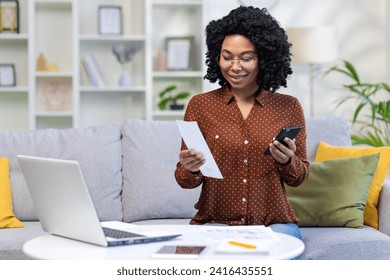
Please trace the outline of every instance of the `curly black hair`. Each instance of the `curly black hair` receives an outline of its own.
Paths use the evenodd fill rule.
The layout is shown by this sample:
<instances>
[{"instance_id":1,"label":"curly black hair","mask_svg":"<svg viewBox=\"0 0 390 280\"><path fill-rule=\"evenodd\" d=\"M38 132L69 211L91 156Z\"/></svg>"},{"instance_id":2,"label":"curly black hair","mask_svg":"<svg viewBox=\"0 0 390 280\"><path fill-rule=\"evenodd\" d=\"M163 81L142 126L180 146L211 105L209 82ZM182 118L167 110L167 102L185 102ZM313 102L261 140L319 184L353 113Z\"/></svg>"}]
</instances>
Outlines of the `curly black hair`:
<instances>
[{"instance_id":1,"label":"curly black hair","mask_svg":"<svg viewBox=\"0 0 390 280\"><path fill-rule=\"evenodd\" d=\"M213 83L218 81L221 86L228 84L222 74L217 60L220 54L222 44L226 35L239 34L248 38L255 46L255 50L258 56L258 60L260 70L256 81L261 88L275 92L278 88L287 86L287 77L292 74L291 63L291 53L290 51L291 45L288 41L287 35L285 31L279 24L268 12L266 8L261 9L250 6L240 6L232 11L226 16L218 20L214 20L209 23L206 28L206 40L207 50L206 57L207 73L204 78Z\"/></svg>"}]
</instances>

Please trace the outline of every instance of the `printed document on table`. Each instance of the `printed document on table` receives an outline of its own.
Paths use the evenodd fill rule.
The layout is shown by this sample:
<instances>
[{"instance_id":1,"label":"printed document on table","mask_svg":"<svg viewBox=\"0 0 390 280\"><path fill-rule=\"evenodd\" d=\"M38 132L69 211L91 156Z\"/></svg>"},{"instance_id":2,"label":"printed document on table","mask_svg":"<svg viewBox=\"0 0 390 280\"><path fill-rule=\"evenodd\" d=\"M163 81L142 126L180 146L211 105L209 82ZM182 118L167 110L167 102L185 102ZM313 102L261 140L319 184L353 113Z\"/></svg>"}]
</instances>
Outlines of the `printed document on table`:
<instances>
[{"instance_id":1,"label":"printed document on table","mask_svg":"<svg viewBox=\"0 0 390 280\"><path fill-rule=\"evenodd\" d=\"M202 134L196 121L192 121L190 122L186 121L182 121L176 120L181 135L184 141L188 148L193 150L202 154L205 159L205 163L200 167L200 170L204 176L220 179L224 179L216 163L206 142Z\"/></svg>"},{"instance_id":2,"label":"printed document on table","mask_svg":"<svg viewBox=\"0 0 390 280\"><path fill-rule=\"evenodd\" d=\"M215 252L225 254L238 253L251 254L256 253L260 254L269 253L281 240L279 236L269 227L265 227L264 225L244 225L230 226L217 224L219 225L212 225L196 227L191 231L185 232L184 235L186 240L190 240L202 242L206 242L209 244L216 244Z\"/></svg>"}]
</instances>

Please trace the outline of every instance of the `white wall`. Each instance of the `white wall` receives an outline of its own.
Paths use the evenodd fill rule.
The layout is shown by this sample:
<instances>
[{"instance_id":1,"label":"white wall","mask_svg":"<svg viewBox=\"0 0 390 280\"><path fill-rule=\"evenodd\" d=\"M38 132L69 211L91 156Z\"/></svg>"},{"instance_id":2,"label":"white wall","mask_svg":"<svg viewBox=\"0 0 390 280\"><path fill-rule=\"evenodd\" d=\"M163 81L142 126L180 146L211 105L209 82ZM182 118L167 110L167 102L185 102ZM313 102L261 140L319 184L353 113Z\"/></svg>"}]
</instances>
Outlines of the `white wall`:
<instances>
[{"instance_id":1,"label":"white wall","mask_svg":"<svg viewBox=\"0 0 390 280\"><path fill-rule=\"evenodd\" d=\"M209 20L216 19L226 14L232 9L238 6L241 1L260 7L267 6L277 2L270 12L280 23L284 28L293 27L325 25L334 27L337 31L339 51L339 59L345 59L351 61L355 66L360 74L362 80L368 82L389 82L390 48L390 32L386 27L389 22L386 12L390 12L390 4L385 0L292 0L281 0L277 1L265 0L240 1L236 0L207 0ZM321 73L316 73L314 88L314 116L329 116L333 115L342 116L349 120L352 116L353 103L348 110L344 106L336 110L336 101L344 95L337 89L344 80L340 75L332 74L323 78ZM294 73L288 83L288 88L280 88L280 92L291 94L299 98L307 113L309 109L309 80L308 65L293 65ZM321 71L329 69L332 64L323 66Z\"/></svg>"}]
</instances>

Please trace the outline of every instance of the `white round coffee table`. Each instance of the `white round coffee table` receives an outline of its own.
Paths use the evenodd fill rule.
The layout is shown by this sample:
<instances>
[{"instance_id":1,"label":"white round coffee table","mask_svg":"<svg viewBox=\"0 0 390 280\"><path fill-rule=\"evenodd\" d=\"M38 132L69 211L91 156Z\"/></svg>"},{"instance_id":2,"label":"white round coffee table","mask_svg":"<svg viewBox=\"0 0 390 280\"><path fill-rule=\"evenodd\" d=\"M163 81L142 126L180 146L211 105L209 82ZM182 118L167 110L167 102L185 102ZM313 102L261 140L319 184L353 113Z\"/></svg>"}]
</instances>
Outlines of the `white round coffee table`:
<instances>
[{"instance_id":1,"label":"white round coffee table","mask_svg":"<svg viewBox=\"0 0 390 280\"><path fill-rule=\"evenodd\" d=\"M70 260L80 259L89 260L107 259L116 260L127 260L131 259L142 260L151 259L151 255L164 245L208 245L207 251L201 255L199 259L207 260L252 259L293 259L303 253L305 247L302 241L286 234L276 233L280 240L277 245L273 246L270 252L266 254L221 254L214 251L215 245L199 240L186 238L186 234L169 241L132 245L109 247L103 247L61 237L52 235L44 235L33 239L25 243L23 247L23 251L26 256L33 259L47 259ZM168 225L164 227L174 227L177 231L184 233L193 227L188 225ZM162 226L161 225L151 226L158 228Z\"/></svg>"}]
</instances>

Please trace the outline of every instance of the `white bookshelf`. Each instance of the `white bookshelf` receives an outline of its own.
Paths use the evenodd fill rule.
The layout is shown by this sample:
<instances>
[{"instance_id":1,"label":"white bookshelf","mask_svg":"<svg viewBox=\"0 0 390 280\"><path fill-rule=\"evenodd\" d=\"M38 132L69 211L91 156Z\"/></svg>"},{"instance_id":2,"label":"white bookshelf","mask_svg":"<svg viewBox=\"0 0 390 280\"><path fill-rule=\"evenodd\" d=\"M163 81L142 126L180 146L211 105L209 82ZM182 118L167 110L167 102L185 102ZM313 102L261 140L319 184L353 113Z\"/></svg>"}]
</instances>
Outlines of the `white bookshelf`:
<instances>
[{"instance_id":1,"label":"white bookshelf","mask_svg":"<svg viewBox=\"0 0 390 280\"><path fill-rule=\"evenodd\" d=\"M27 17L27 9L22 9L19 14L20 20L19 33L0 33L0 64L13 64L15 68L16 87L0 87L0 130L22 130L28 128L29 118L29 107L28 103L29 99L28 51L29 40L30 38ZM19 0L21 6L26 6L28 1L26 0Z\"/></svg>"},{"instance_id":2,"label":"white bookshelf","mask_svg":"<svg viewBox=\"0 0 390 280\"><path fill-rule=\"evenodd\" d=\"M28 50L29 80L29 129L41 129L54 127L58 128L77 127L79 106L78 101L79 97L78 84L78 50L77 46L78 42L77 30L78 22L78 1L72 0L56 0L52 1L40 0L28 0L28 6L20 5L21 9L28 8L29 44ZM46 60L48 64L56 65L59 70L53 72L37 70L37 58L41 53L45 55Z\"/></svg>"},{"instance_id":3,"label":"white bookshelf","mask_svg":"<svg viewBox=\"0 0 390 280\"><path fill-rule=\"evenodd\" d=\"M17 83L15 87L0 87L0 130L17 130L53 128L84 127L104 123L113 123L120 124L128 118L151 119L171 119L182 118L184 112L166 111L159 111L156 105L158 101L157 94L165 85L176 84L179 90L188 90L194 95L204 90L204 34L205 21L203 0L68 0L19 0L20 14L20 34L0 33L0 63L11 63L15 65ZM155 65L157 52L164 50L163 40L170 36L191 36L195 38L193 63L191 69L184 71L157 71ZM98 8L102 5L111 5L120 6L122 10L123 33L119 35L100 35L98 31ZM113 44L128 44L134 42L140 48L127 68L132 80L131 86L119 86L118 82L122 69L111 50ZM104 79L104 86L98 87L84 84L81 75L80 60L86 55L92 55ZM48 64L56 64L58 71L37 71L37 59L40 53L44 54ZM67 92L66 105L58 105L60 99L57 94Z\"/></svg>"},{"instance_id":4,"label":"white bookshelf","mask_svg":"<svg viewBox=\"0 0 390 280\"><path fill-rule=\"evenodd\" d=\"M205 51L204 42L205 13L204 8L204 1L200 0L150 0L149 3L150 16L148 17L150 26L149 39L151 43L151 57L153 57L153 62L150 66L149 84L152 93L148 100L152 119L179 119L183 117L183 112L179 112L168 110L160 111L157 106L159 99L158 95L161 90L170 85L176 85L178 91L188 91L192 95L198 94L204 90L203 76L205 75L204 58ZM160 69L157 61L162 53L166 53L166 38L173 38L176 37L191 37L193 40L191 54L191 60L189 69L178 71L171 71L164 69ZM178 101L184 105L188 100Z\"/></svg>"}]
</instances>

